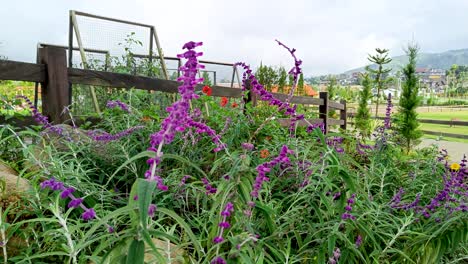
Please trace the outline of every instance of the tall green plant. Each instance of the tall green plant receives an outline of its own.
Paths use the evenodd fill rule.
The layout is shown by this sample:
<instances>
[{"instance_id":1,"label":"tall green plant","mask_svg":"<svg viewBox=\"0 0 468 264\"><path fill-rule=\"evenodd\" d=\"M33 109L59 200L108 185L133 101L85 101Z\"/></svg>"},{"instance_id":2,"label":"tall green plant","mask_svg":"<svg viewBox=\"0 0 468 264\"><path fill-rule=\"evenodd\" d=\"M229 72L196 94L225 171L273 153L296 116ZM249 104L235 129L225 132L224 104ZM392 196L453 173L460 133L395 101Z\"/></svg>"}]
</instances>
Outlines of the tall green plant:
<instances>
[{"instance_id":1,"label":"tall green plant","mask_svg":"<svg viewBox=\"0 0 468 264\"><path fill-rule=\"evenodd\" d=\"M420 97L418 97L418 79L416 75L416 60L419 48L416 44L409 44L406 53L410 61L403 69L403 73L404 81L402 85L402 91L399 103L399 110L396 121L398 133L401 138L401 144L405 147L407 152L411 151L411 146L415 144L422 135L422 132L418 129L419 125L417 118L416 108L420 105L421 101Z\"/></svg>"},{"instance_id":2,"label":"tall green plant","mask_svg":"<svg viewBox=\"0 0 468 264\"><path fill-rule=\"evenodd\" d=\"M370 110L368 106L368 102L371 98L371 91L372 81L369 74L363 74L362 83L363 89L360 91L359 104L357 112L355 119L355 123L356 127L360 132L363 137L367 137L370 135L371 123L371 117Z\"/></svg>"},{"instance_id":3,"label":"tall green plant","mask_svg":"<svg viewBox=\"0 0 468 264\"><path fill-rule=\"evenodd\" d=\"M303 74L302 72L299 76L297 88L297 93L299 96L304 95L305 95L304 78Z\"/></svg>"},{"instance_id":4,"label":"tall green plant","mask_svg":"<svg viewBox=\"0 0 468 264\"><path fill-rule=\"evenodd\" d=\"M329 76L329 82L327 86L328 98L330 100L335 100L336 95L337 91L337 82L336 77L332 76ZM329 112L329 117L334 117L336 113L336 112L334 109L330 109Z\"/></svg>"},{"instance_id":5,"label":"tall green plant","mask_svg":"<svg viewBox=\"0 0 468 264\"><path fill-rule=\"evenodd\" d=\"M284 93L284 89L287 83L288 76L287 72L284 67L280 67L278 70L278 77L279 75L278 82L278 92L280 93Z\"/></svg>"},{"instance_id":6,"label":"tall green plant","mask_svg":"<svg viewBox=\"0 0 468 264\"><path fill-rule=\"evenodd\" d=\"M384 69L384 66L392 61L392 59L388 57L388 49L382 49L376 48L376 55L369 55L368 60L373 63L377 64L377 69L373 69L369 67L366 68L367 71L375 77L374 81L377 87L377 93L376 104L375 117L377 117L378 113L379 104L380 96L381 91L384 90L389 81L386 77L388 73L393 69L389 68Z\"/></svg>"},{"instance_id":7,"label":"tall green plant","mask_svg":"<svg viewBox=\"0 0 468 264\"><path fill-rule=\"evenodd\" d=\"M212 86L212 83L209 75L208 72L204 71L202 75L203 81L203 85Z\"/></svg>"}]
</instances>

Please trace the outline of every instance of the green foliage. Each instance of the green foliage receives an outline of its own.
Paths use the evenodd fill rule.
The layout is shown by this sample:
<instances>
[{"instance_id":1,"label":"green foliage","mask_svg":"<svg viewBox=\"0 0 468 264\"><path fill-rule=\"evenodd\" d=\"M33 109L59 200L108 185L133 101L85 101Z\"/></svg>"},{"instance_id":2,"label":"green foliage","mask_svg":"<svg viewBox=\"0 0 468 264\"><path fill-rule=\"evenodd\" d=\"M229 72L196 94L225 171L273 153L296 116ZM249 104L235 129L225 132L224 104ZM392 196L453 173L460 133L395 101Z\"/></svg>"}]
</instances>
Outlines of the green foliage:
<instances>
[{"instance_id":1,"label":"green foliage","mask_svg":"<svg viewBox=\"0 0 468 264\"><path fill-rule=\"evenodd\" d=\"M279 67L278 72L278 77L279 75L278 82L278 92L281 93L285 93L285 91L284 89L287 83L288 76L287 72L284 67Z\"/></svg>"},{"instance_id":2,"label":"green foliage","mask_svg":"<svg viewBox=\"0 0 468 264\"><path fill-rule=\"evenodd\" d=\"M381 93L384 90L388 83L392 81L391 79L387 78L387 74L391 71L391 68L384 68L386 64L388 64L393 60L388 57L388 49L382 49L376 48L376 55L369 55L368 58L369 61L377 65L377 69L373 69L370 67L366 67L366 71L374 77L374 83L377 89L375 117L378 117L378 112Z\"/></svg>"},{"instance_id":3,"label":"green foliage","mask_svg":"<svg viewBox=\"0 0 468 264\"><path fill-rule=\"evenodd\" d=\"M419 128L419 123L417 120L417 113L416 108L421 104L421 99L418 95L418 79L416 75L416 61L419 48L414 43L408 46L406 52L409 59L408 63L403 70L403 75L405 79L402 85L402 90L399 102L398 114L396 120L397 128L400 138L400 143L405 147L407 152L411 151L411 147L417 143L419 138L423 135Z\"/></svg>"},{"instance_id":4,"label":"green foliage","mask_svg":"<svg viewBox=\"0 0 468 264\"><path fill-rule=\"evenodd\" d=\"M297 95L301 96L305 95L304 81L304 77L302 72L299 76L297 87Z\"/></svg>"},{"instance_id":5,"label":"green foliage","mask_svg":"<svg viewBox=\"0 0 468 264\"><path fill-rule=\"evenodd\" d=\"M278 83L278 74L274 67L270 66L265 66L261 63L255 74L260 84L264 86L266 90L271 91L273 86L274 85Z\"/></svg>"},{"instance_id":6,"label":"green foliage","mask_svg":"<svg viewBox=\"0 0 468 264\"><path fill-rule=\"evenodd\" d=\"M213 84L210 77L209 73L205 71L203 71L202 78L204 79L203 81L203 85L212 86Z\"/></svg>"},{"instance_id":7,"label":"green foliage","mask_svg":"<svg viewBox=\"0 0 468 264\"><path fill-rule=\"evenodd\" d=\"M372 81L368 74L364 74L362 80L362 84L363 88L360 92L359 103L357 111L355 118L355 126L360 132L363 137L370 137L371 128L370 124L371 120L371 116L369 108L368 103L371 99L372 94L371 93L371 86Z\"/></svg>"},{"instance_id":8,"label":"green foliage","mask_svg":"<svg viewBox=\"0 0 468 264\"><path fill-rule=\"evenodd\" d=\"M329 81L327 86L326 89L328 93L328 99L333 101L336 100L336 96L338 88L337 80L335 76L330 75L328 78ZM336 117L336 110L332 109L330 109L329 112L329 117L333 117L332 118Z\"/></svg>"}]
</instances>

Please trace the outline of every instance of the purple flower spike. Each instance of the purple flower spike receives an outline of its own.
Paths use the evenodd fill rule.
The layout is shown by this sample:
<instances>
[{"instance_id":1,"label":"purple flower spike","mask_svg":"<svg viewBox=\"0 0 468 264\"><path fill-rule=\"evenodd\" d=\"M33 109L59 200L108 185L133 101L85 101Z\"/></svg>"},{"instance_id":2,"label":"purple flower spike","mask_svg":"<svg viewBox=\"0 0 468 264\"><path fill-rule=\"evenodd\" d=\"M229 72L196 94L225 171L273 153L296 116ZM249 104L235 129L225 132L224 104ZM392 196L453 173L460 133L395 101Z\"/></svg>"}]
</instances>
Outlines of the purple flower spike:
<instances>
[{"instance_id":1,"label":"purple flower spike","mask_svg":"<svg viewBox=\"0 0 468 264\"><path fill-rule=\"evenodd\" d=\"M217 257L210 262L212 264L227 264L227 263L223 258L218 256L219 257Z\"/></svg>"},{"instance_id":2,"label":"purple flower spike","mask_svg":"<svg viewBox=\"0 0 468 264\"><path fill-rule=\"evenodd\" d=\"M362 242L362 236L360 235L358 235L356 239L355 245L357 248L361 246Z\"/></svg>"},{"instance_id":3,"label":"purple flower spike","mask_svg":"<svg viewBox=\"0 0 468 264\"><path fill-rule=\"evenodd\" d=\"M126 112L131 113L131 110L130 110L128 105L124 103L119 100L114 100L116 101L108 101L106 106L111 109L116 107L121 109L122 110Z\"/></svg>"},{"instance_id":4,"label":"purple flower spike","mask_svg":"<svg viewBox=\"0 0 468 264\"><path fill-rule=\"evenodd\" d=\"M242 143L241 146L244 150L252 151L254 149L254 145L250 143Z\"/></svg>"},{"instance_id":5,"label":"purple flower spike","mask_svg":"<svg viewBox=\"0 0 468 264\"><path fill-rule=\"evenodd\" d=\"M220 236L218 236L213 239L213 243L218 244L224 241L224 238Z\"/></svg>"},{"instance_id":6,"label":"purple flower spike","mask_svg":"<svg viewBox=\"0 0 468 264\"><path fill-rule=\"evenodd\" d=\"M96 214L93 208L90 208L86 210L85 211L82 215L82 219L86 221L93 219L96 217Z\"/></svg>"},{"instance_id":7,"label":"purple flower spike","mask_svg":"<svg viewBox=\"0 0 468 264\"><path fill-rule=\"evenodd\" d=\"M69 187L62 191L61 195L60 193L60 198L64 199L70 196L70 194L74 192L76 190L72 187Z\"/></svg>"},{"instance_id":8,"label":"purple flower spike","mask_svg":"<svg viewBox=\"0 0 468 264\"><path fill-rule=\"evenodd\" d=\"M77 208L82 204L83 200L83 198L75 198L71 200L68 204L68 208Z\"/></svg>"},{"instance_id":9,"label":"purple flower spike","mask_svg":"<svg viewBox=\"0 0 468 264\"><path fill-rule=\"evenodd\" d=\"M157 210L157 206L153 204L150 204L148 208L148 216L152 217L150 218L154 217L155 211Z\"/></svg>"}]
</instances>

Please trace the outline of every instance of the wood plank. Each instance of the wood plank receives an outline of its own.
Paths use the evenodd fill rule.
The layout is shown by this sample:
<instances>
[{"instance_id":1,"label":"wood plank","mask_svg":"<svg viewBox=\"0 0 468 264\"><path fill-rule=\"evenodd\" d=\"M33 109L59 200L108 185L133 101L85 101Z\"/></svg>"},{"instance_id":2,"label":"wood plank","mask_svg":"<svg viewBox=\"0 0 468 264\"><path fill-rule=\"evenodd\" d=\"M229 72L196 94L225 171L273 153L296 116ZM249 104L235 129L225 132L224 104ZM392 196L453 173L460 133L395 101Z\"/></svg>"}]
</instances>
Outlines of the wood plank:
<instances>
[{"instance_id":1,"label":"wood plank","mask_svg":"<svg viewBox=\"0 0 468 264\"><path fill-rule=\"evenodd\" d=\"M346 130L347 128L347 113L346 100L341 100L340 103L345 107L341 110L340 111L340 120L343 120L343 124L340 127L341 129Z\"/></svg>"},{"instance_id":2,"label":"wood plank","mask_svg":"<svg viewBox=\"0 0 468 264\"><path fill-rule=\"evenodd\" d=\"M329 101L328 103L330 108L332 108L340 110L344 110L344 105L340 103L332 101Z\"/></svg>"},{"instance_id":3,"label":"wood plank","mask_svg":"<svg viewBox=\"0 0 468 264\"><path fill-rule=\"evenodd\" d=\"M439 124L444 125L463 126L468 126L468 121L458 121L444 120L440 120L422 119L418 119L419 122L422 123ZM376 117L378 118L373 117L372 118L376 119L383 120L386 118L384 117ZM350 116L352 115L347 115Z\"/></svg>"},{"instance_id":4,"label":"wood plank","mask_svg":"<svg viewBox=\"0 0 468 264\"><path fill-rule=\"evenodd\" d=\"M464 139L468 139L468 135L448 133L440 132L433 131L421 130L424 134L435 135L444 137L448 137Z\"/></svg>"},{"instance_id":5,"label":"wood plank","mask_svg":"<svg viewBox=\"0 0 468 264\"><path fill-rule=\"evenodd\" d=\"M281 119L277 119L281 126L289 126L291 123L291 119L287 118L279 118ZM319 124L323 123L323 120L321 119L308 119L306 120L311 124ZM306 121L302 120L301 120L297 122L298 127L299 126L307 126L309 125Z\"/></svg>"},{"instance_id":6,"label":"wood plank","mask_svg":"<svg viewBox=\"0 0 468 264\"><path fill-rule=\"evenodd\" d=\"M46 79L46 69L45 65L41 64L28 63L24 62L11 61L7 60L0 60L0 80L10 80L21 81L40 82L44 82Z\"/></svg>"},{"instance_id":7,"label":"wood plank","mask_svg":"<svg viewBox=\"0 0 468 264\"><path fill-rule=\"evenodd\" d=\"M334 119L329 118L327 121L328 125L340 125L340 126L345 124L345 121L344 120L340 120Z\"/></svg>"},{"instance_id":8,"label":"wood plank","mask_svg":"<svg viewBox=\"0 0 468 264\"><path fill-rule=\"evenodd\" d=\"M308 97L304 96L293 96L290 102L296 104L302 104L319 105L323 105L323 99L319 98ZM288 98L288 95L286 94L274 93L271 94L275 97L274 98L284 101Z\"/></svg>"},{"instance_id":9,"label":"wood plank","mask_svg":"<svg viewBox=\"0 0 468 264\"><path fill-rule=\"evenodd\" d=\"M68 73L70 82L74 84L81 84L119 88L133 88L145 90L158 91L170 93L178 93L178 88L181 84L180 82L169 80L124 74L81 69L69 68ZM218 96L233 97L237 98L241 97L242 92L241 89L218 86L211 86L212 90L212 96ZM196 91L201 91L204 85L197 85Z\"/></svg>"},{"instance_id":10,"label":"wood plank","mask_svg":"<svg viewBox=\"0 0 468 264\"><path fill-rule=\"evenodd\" d=\"M39 49L39 56L41 63L47 65L47 78L44 84L41 95L42 95L42 102L43 114L49 117L50 122L61 123L67 119L69 115L62 115L62 113L66 107L70 105L69 87L66 54L65 49L53 47L47 47Z\"/></svg>"}]
</instances>

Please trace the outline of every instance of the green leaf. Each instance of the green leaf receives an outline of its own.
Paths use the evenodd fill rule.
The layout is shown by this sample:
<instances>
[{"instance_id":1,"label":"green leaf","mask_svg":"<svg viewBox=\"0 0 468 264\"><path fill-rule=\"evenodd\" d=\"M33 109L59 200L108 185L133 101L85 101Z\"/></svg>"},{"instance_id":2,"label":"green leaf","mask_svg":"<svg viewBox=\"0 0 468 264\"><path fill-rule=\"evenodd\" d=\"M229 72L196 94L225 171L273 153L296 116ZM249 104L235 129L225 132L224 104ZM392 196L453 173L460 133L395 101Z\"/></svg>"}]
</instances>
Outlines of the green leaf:
<instances>
[{"instance_id":1,"label":"green leaf","mask_svg":"<svg viewBox=\"0 0 468 264\"><path fill-rule=\"evenodd\" d=\"M130 245L128 251L128 253L126 263L129 264L144 264L144 259L145 245L143 241L134 239Z\"/></svg>"},{"instance_id":2,"label":"green leaf","mask_svg":"<svg viewBox=\"0 0 468 264\"><path fill-rule=\"evenodd\" d=\"M149 181L142 179L137 179L138 185L137 187L138 191L138 203L139 209L140 221L142 225L145 230L147 228L148 208L151 203L152 197L152 195L156 187L156 182L154 181Z\"/></svg>"}]
</instances>

